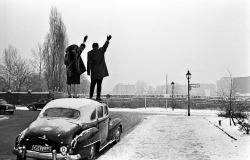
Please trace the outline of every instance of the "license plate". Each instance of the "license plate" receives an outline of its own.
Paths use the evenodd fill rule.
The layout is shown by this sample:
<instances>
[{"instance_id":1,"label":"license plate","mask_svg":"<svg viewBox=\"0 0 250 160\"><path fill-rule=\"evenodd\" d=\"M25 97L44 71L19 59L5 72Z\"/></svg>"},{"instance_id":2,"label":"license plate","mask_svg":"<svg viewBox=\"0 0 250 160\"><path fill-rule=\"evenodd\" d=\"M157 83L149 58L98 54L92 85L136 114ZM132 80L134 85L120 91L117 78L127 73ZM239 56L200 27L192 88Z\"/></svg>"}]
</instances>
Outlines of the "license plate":
<instances>
[{"instance_id":1,"label":"license plate","mask_svg":"<svg viewBox=\"0 0 250 160\"><path fill-rule=\"evenodd\" d=\"M42 152L51 152L51 146L43 146L37 145L33 145L32 148L33 151Z\"/></svg>"}]
</instances>

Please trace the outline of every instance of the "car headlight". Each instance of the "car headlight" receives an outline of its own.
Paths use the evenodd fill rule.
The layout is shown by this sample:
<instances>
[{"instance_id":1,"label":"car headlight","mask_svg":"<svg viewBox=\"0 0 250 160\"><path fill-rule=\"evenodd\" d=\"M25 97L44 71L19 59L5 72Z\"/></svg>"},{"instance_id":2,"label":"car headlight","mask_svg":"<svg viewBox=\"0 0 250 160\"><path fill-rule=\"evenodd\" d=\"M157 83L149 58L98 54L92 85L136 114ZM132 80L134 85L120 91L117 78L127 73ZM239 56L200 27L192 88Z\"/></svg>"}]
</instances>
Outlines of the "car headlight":
<instances>
[{"instance_id":1,"label":"car headlight","mask_svg":"<svg viewBox=\"0 0 250 160\"><path fill-rule=\"evenodd\" d=\"M61 148L60 146L60 152L63 154L61 155L66 155L67 151L67 147L66 146L62 146Z\"/></svg>"}]
</instances>

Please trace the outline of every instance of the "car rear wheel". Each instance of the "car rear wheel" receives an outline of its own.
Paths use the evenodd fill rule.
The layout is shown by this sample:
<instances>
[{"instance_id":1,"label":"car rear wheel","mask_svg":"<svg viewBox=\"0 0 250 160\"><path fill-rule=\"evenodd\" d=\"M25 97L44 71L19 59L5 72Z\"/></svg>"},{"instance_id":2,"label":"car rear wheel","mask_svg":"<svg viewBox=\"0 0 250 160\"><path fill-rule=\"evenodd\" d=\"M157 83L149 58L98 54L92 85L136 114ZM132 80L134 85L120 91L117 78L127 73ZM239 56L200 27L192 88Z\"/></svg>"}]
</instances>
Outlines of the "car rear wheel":
<instances>
[{"instance_id":1,"label":"car rear wheel","mask_svg":"<svg viewBox=\"0 0 250 160\"><path fill-rule=\"evenodd\" d=\"M5 113L5 109L0 109L0 115L4 115Z\"/></svg>"},{"instance_id":2,"label":"car rear wheel","mask_svg":"<svg viewBox=\"0 0 250 160\"><path fill-rule=\"evenodd\" d=\"M18 155L16 158L16 160L26 160L26 158L22 158L22 156Z\"/></svg>"},{"instance_id":3,"label":"car rear wheel","mask_svg":"<svg viewBox=\"0 0 250 160\"><path fill-rule=\"evenodd\" d=\"M121 133L121 127L118 127L115 133L115 143L118 143L120 141Z\"/></svg>"},{"instance_id":4,"label":"car rear wheel","mask_svg":"<svg viewBox=\"0 0 250 160\"><path fill-rule=\"evenodd\" d=\"M30 105L27 107L30 111L34 111L34 109L35 111L34 106Z\"/></svg>"},{"instance_id":5,"label":"car rear wheel","mask_svg":"<svg viewBox=\"0 0 250 160\"><path fill-rule=\"evenodd\" d=\"M96 148L94 143L91 147L89 155L86 159L89 160L95 160Z\"/></svg>"}]
</instances>

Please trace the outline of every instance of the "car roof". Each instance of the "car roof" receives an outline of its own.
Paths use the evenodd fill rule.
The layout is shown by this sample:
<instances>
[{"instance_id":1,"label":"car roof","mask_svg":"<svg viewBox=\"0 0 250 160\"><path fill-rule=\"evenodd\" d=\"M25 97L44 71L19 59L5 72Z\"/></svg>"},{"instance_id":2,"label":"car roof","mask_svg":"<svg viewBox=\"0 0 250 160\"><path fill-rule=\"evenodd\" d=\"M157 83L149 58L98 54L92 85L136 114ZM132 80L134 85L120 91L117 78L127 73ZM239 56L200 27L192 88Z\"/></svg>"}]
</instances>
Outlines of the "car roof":
<instances>
[{"instance_id":1,"label":"car roof","mask_svg":"<svg viewBox=\"0 0 250 160\"><path fill-rule=\"evenodd\" d=\"M43 109L40 114L42 115L45 110L51 108L67 108L79 110L81 114L79 120L84 122L88 122L90 118L91 114L98 106L105 105L104 103L101 103L94 100L83 98L60 98L62 99L57 99L53 100L48 103L47 104Z\"/></svg>"}]
</instances>

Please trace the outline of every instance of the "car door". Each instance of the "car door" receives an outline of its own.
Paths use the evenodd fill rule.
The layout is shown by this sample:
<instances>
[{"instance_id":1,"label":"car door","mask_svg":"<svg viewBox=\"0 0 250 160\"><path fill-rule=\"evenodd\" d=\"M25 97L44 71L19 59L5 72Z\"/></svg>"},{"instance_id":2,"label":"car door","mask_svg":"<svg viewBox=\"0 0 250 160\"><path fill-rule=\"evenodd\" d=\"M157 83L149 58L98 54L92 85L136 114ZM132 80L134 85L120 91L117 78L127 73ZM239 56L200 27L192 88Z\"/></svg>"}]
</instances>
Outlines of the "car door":
<instances>
[{"instance_id":1,"label":"car door","mask_svg":"<svg viewBox=\"0 0 250 160\"><path fill-rule=\"evenodd\" d=\"M101 135L101 145L105 145L106 141L107 141L108 133L108 122L109 120L107 115L105 114L104 113L104 107L102 106L98 106L97 111L98 119L98 123L99 131Z\"/></svg>"}]
</instances>

